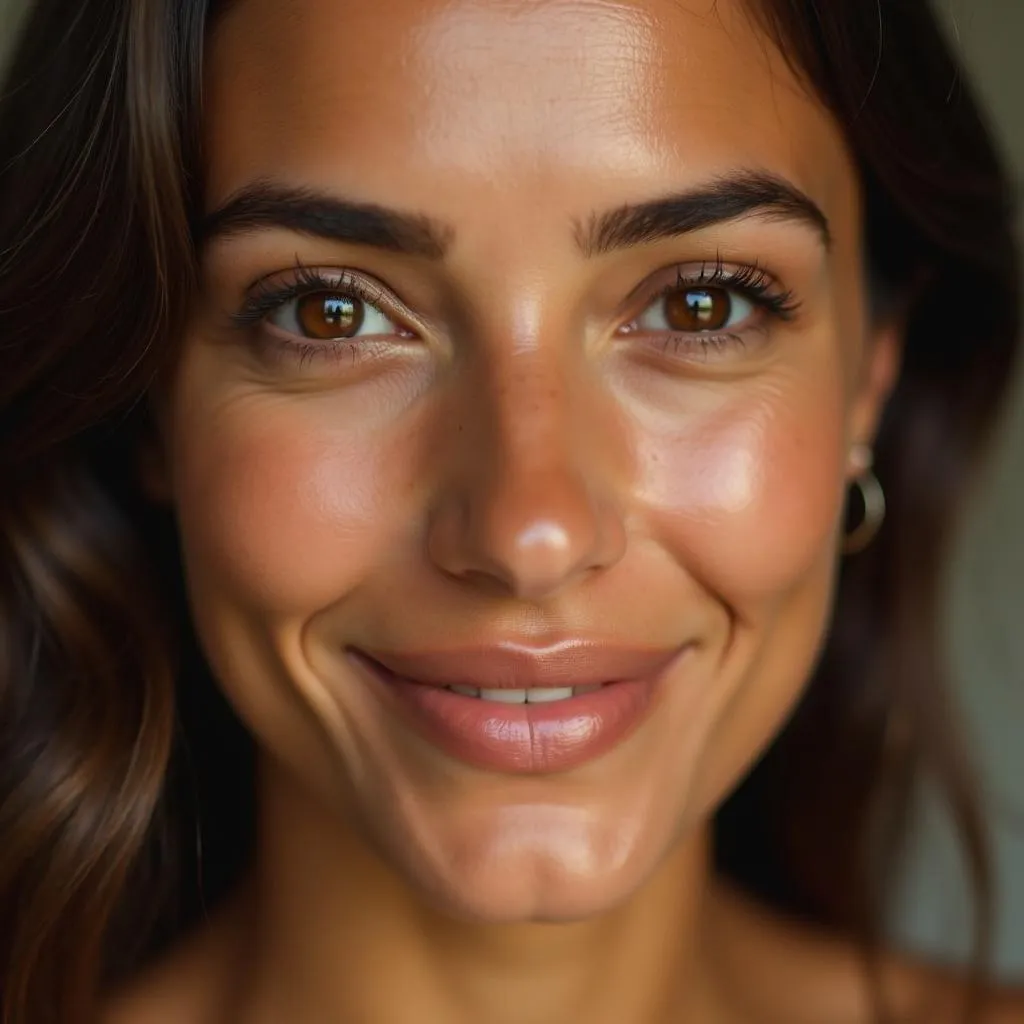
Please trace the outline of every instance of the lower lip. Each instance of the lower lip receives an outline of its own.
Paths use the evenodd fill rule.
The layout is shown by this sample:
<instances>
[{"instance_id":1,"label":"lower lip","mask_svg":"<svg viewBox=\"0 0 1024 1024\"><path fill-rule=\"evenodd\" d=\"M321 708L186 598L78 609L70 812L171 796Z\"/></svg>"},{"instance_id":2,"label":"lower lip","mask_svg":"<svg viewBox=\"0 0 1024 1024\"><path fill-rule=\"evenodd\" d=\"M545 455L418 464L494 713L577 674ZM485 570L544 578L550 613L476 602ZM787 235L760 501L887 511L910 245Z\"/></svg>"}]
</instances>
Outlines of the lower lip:
<instances>
[{"instance_id":1,"label":"lower lip","mask_svg":"<svg viewBox=\"0 0 1024 1024\"><path fill-rule=\"evenodd\" d=\"M643 721L651 705L657 682L664 672L651 679L616 682L604 685L601 689L556 702L529 704L505 704L462 695L440 687L413 682L395 675L372 660L358 658L397 699L398 708L417 731L453 758L472 766L508 774L541 774L569 771L601 756L626 739Z\"/></svg>"}]
</instances>

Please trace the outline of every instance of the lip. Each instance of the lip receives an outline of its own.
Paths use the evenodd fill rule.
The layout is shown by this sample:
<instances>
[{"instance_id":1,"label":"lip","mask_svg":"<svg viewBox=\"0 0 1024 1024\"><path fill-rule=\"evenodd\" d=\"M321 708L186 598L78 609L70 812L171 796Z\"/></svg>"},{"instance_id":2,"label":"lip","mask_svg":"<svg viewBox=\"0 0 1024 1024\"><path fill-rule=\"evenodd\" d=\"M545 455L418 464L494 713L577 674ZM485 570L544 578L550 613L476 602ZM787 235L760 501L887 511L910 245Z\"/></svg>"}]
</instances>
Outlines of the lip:
<instances>
[{"instance_id":1,"label":"lip","mask_svg":"<svg viewBox=\"0 0 1024 1024\"><path fill-rule=\"evenodd\" d=\"M492 689L585 686L646 678L658 674L679 652L679 648L663 649L610 645L584 640L566 640L541 648L505 642L486 647L470 647L404 652L378 651L363 649L358 652L377 662L392 673L407 680L438 687L461 685Z\"/></svg>"},{"instance_id":2,"label":"lip","mask_svg":"<svg viewBox=\"0 0 1024 1024\"><path fill-rule=\"evenodd\" d=\"M541 649L505 644L491 647L408 653L350 651L350 655L386 708L435 748L464 764L503 774L530 775L565 772L599 758L620 744L640 726L657 703L658 689L687 646L666 650L606 646L582 641L569 641ZM601 687L559 702L506 704L457 693L445 688L458 685L490 689L586 686Z\"/></svg>"}]
</instances>

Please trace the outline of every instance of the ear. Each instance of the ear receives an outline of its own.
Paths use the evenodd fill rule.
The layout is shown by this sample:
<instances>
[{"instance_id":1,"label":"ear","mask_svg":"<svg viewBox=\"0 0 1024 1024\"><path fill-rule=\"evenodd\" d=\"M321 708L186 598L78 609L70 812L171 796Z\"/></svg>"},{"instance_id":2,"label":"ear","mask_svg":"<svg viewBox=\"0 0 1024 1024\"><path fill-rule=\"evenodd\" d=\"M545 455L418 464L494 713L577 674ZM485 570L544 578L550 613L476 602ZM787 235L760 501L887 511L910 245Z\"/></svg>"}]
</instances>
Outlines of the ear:
<instances>
[{"instance_id":1,"label":"ear","mask_svg":"<svg viewBox=\"0 0 1024 1024\"><path fill-rule=\"evenodd\" d=\"M861 355L857 387L851 412L849 437L851 450L859 446L873 449L885 406L897 382L902 362L905 331L905 317L901 315L887 317L872 328ZM863 463L855 455L851 455L848 474L852 477L863 471Z\"/></svg>"}]
</instances>

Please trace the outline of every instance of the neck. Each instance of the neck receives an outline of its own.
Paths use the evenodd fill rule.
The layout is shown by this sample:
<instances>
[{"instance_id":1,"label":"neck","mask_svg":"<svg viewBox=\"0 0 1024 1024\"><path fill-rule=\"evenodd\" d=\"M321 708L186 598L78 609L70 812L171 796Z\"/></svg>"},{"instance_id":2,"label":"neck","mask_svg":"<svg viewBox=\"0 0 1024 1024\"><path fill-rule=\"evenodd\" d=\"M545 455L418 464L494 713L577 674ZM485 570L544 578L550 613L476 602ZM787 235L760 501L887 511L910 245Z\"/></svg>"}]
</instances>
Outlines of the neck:
<instances>
[{"instance_id":1,"label":"neck","mask_svg":"<svg viewBox=\"0 0 1024 1024\"><path fill-rule=\"evenodd\" d=\"M638 892L599 918L570 923L487 924L452 920L429 907L341 815L327 811L282 772L264 764L260 784L261 820L258 853L251 884L245 890L244 1004L233 1018L251 1024L285 1020L321 1021L384 1020L396 1024L443 1021L447 1024L521 1024L523 1020L544 1024L583 1020L597 1024L661 1024L682 1020L720 1020L700 939L709 910L709 845L707 831L697 830L679 843Z\"/></svg>"}]
</instances>

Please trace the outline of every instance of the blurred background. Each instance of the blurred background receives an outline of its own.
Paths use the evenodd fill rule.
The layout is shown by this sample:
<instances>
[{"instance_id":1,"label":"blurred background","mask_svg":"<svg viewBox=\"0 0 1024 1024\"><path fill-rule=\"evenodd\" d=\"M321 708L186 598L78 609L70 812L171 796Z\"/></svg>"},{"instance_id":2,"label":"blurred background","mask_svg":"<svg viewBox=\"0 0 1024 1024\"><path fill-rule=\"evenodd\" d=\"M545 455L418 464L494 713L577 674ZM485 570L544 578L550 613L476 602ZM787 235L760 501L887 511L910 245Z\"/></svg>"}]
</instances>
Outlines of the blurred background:
<instances>
[{"instance_id":1,"label":"blurred background","mask_svg":"<svg viewBox=\"0 0 1024 1024\"><path fill-rule=\"evenodd\" d=\"M991 461L971 505L949 579L946 634L959 700L983 772L994 835L999 902L995 966L1006 978L1024 978L1024 516L1024 364L1016 381L1016 396ZM924 789L917 803L913 839L892 921L893 936L908 947L947 960L966 956L970 930L969 901L953 832L931 793ZM934 0L988 105L1020 183L1024 181L1024 0ZM18 19L31 0L0 0L0 65ZM1019 228L1024 236L1024 210Z\"/></svg>"},{"instance_id":2,"label":"blurred background","mask_svg":"<svg viewBox=\"0 0 1024 1024\"><path fill-rule=\"evenodd\" d=\"M972 502L949 580L947 610L947 635L954 679L987 788L994 834L999 899L996 967L1008 977L1024 978L1024 531L1024 364L1019 369L1015 395L996 450ZM1024 0L934 0L993 118L1015 171L1020 196L1024 191ZM921 794L914 842L893 924L894 931L911 947L952 958L967 950L969 914L962 872L951 830L927 792ZM1018 217L1018 237L1024 237L1024 208Z\"/></svg>"}]
</instances>

